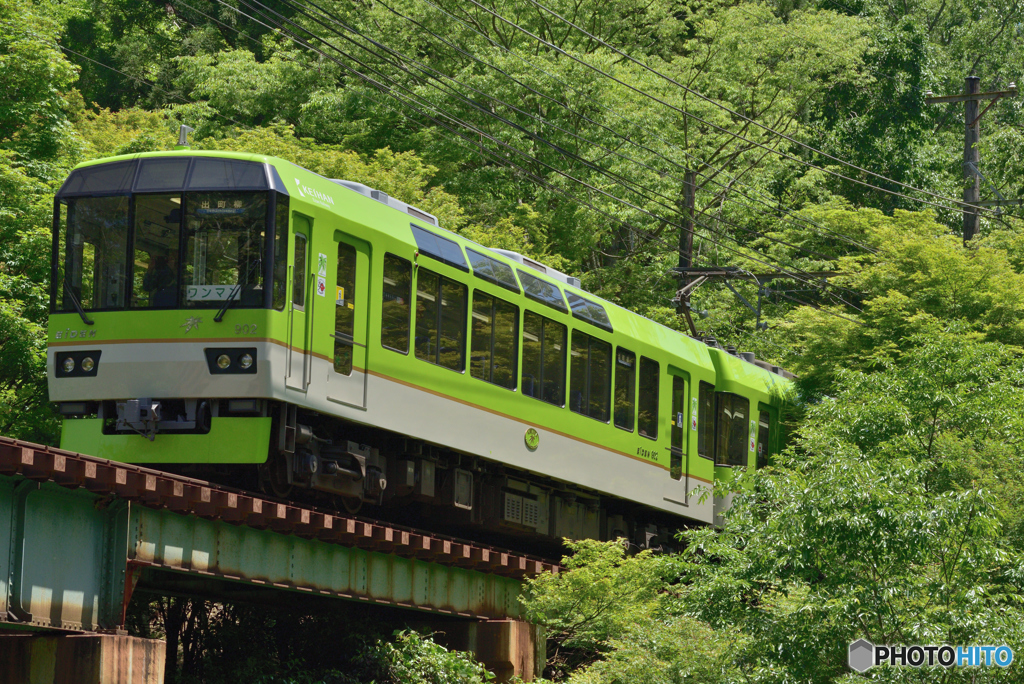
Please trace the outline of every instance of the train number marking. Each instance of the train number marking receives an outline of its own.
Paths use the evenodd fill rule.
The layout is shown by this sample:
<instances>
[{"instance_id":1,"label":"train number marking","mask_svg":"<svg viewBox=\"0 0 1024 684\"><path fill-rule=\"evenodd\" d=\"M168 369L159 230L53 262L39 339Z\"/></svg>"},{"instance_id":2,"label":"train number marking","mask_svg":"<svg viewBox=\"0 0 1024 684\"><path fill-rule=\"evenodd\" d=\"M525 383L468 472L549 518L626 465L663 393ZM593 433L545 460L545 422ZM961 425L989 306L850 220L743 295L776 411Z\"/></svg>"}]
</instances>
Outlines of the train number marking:
<instances>
[{"instance_id":1,"label":"train number marking","mask_svg":"<svg viewBox=\"0 0 1024 684\"><path fill-rule=\"evenodd\" d=\"M656 451L643 448L644 447L638 447L636 452L638 456L647 460L656 461L657 459L657 455Z\"/></svg>"},{"instance_id":2,"label":"train number marking","mask_svg":"<svg viewBox=\"0 0 1024 684\"><path fill-rule=\"evenodd\" d=\"M256 334L257 328L257 324L235 324L235 335L252 335Z\"/></svg>"}]
</instances>

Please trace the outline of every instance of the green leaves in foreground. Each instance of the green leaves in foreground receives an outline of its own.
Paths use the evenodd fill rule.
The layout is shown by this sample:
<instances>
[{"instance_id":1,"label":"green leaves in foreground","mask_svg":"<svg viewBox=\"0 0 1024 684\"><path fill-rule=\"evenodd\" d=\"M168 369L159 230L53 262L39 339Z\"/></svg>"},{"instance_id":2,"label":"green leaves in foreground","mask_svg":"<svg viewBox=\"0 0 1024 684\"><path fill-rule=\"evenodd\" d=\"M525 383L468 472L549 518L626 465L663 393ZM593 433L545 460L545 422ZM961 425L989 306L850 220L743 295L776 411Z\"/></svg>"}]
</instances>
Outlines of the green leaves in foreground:
<instances>
[{"instance_id":1,"label":"green leaves in foreground","mask_svg":"<svg viewBox=\"0 0 1024 684\"><path fill-rule=\"evenodd\" d=\"M559 649L572 649L572 660L555 651L554 675L575 664L571 682L751 682L766 683L855 681L846 664L847 644L861 637L878 644L1008 644L1020 653L1024 647L1024 563L1020 551L1020 503L1024 474L1024 386L1018 350L1000 344L975 342L958 327L897 341L907 352L875 373L839 372L833 395L810 407L796 443L770 468L746 475L722 531L704 527L683 533L687 548L680 556L653 556L645 552L628 559L616 544L573 543L562 575L533 580L526 602L531 618L547 624ZM880 668L869 673L874 682L1015 682L1016 670L923 670Z\"/></svg>"}]
</instances>

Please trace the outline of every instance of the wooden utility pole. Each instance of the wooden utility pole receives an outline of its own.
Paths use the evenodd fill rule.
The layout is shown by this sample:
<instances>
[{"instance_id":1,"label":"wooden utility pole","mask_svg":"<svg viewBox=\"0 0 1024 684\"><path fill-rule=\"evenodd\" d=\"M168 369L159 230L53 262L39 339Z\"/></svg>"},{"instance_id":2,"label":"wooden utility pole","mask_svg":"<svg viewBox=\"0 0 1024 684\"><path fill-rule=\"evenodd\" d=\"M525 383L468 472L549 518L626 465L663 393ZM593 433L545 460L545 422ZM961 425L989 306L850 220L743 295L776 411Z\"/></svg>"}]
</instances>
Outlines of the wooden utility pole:
<instances>
[{"instance_id":1,"label":"wooden utility pole","mask_svg":"<svg viewBox=\"0 0 1024 684\"><path fill-rule=\"evenodd\" d=\"M695 210L696 180L696 173L691 170L687 170L684 175L682 222L680 228L679 243L678 272L683 273L692 267L693 233ZM681 279L681 287L677 293L677 313L685 316L692 336L697 338L697 332L690 311L690 279L684 274Z\"/></svg>"},{"instance_id":2,"label":"wooden utility pole","mask_svg":"<svg viewBox=\"0 0 1024 684\"><path fill-rule=\"evenodd\" d=\"M978 146L980 135L980 119L996 101L1006 96L1015 97L1018 93L1015 83L1010 83L1008 90L980 93L980 79L975 76L968 76L965 80L965 91L963 95L933 97L930 90L926 94L925 104L938 104L964 101L965 105L965 131L963 171L965 182L963 194L963 239L965 246L979 230L980 179L981 175L979 167L980 157ZM993 100L986 108L979 113L979 104L981 100Z\"/></svg>"},{"instance_id":3,"label":"wooden utility pole","mask_svg":"<svg viewBox=\"0 0 1024 684\"><path fill-rule=\"evenodd\" d=\"M965 101L965 133L963 170L965 181L963 196L965 204L970 205L963 208L963 240L965 244L979 231L979 215L976 205L980 198L980 182L979 171L980 153L978 147L980 135L979 102L976 98L980 90L980 77L970 76L965 79L965 94L972 97Z\"/></svg>"}]
</instances>

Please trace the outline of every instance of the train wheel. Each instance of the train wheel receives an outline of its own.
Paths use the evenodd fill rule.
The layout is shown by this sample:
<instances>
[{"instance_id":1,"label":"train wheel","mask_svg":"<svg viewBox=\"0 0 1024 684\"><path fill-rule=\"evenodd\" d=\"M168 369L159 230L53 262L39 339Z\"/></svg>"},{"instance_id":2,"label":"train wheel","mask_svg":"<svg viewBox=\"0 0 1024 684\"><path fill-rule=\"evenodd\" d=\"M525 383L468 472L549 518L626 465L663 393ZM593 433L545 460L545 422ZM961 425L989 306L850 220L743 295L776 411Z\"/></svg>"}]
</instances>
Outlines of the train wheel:
<instances>
[{"instance_id":1,"label":"train wheel","mask_svg":"<svg viewBox=\"0 0 1024 684\"><path fill-rule=\"evenodd\" d=\"M356 514L361 510L363 502L361 498L357 497L353 497L339 496L338 498L346 512L352 515Z\"/></svg>"},{"instance_id":2,"label":"train wheel","mask_svg":"<svg viewBox=\"0 0 1024 684\"><path fill-rule=\"evenodd\" d=\"M270 456L267 463L265 472L266 476L264 481L265 489L279 498L289 498L293 492L294 486L288 482L288 461L284 454L276 453Z\"/></svg>"}]
</instances>

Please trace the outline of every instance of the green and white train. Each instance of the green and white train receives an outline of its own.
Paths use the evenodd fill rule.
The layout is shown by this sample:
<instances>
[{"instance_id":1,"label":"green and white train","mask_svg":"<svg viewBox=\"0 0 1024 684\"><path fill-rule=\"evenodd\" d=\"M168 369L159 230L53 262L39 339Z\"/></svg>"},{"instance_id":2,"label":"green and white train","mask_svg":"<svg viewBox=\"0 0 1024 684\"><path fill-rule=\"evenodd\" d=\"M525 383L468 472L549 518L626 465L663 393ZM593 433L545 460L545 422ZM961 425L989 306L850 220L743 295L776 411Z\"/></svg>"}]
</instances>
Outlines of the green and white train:
<instances>
[{"instance_id":1,"label":"green and white train","mask_svg":"<svg viewBox=\"0 0 1024 684\"><path fill-rule=\"evenodd\" d=\"M778 447L780 394L791 375L763 362L695 340L586 293L579 281L515 253L490 250L443 229L434 216L358 183L331 180L272 156L179 150L117 157L79 165L54 199L52 305L48 344L49 393L64 417L61 447L114 460L191 472L256 473L263 488L283 497L304 489L332 495L353 512L365 501L378 513L425 524L427 518L468 529L536 539L627 537L645 547L686 521L713 523L727 501L699 495L702 488L740 468L750 468Z\"/></svg>"}]
</instances>

